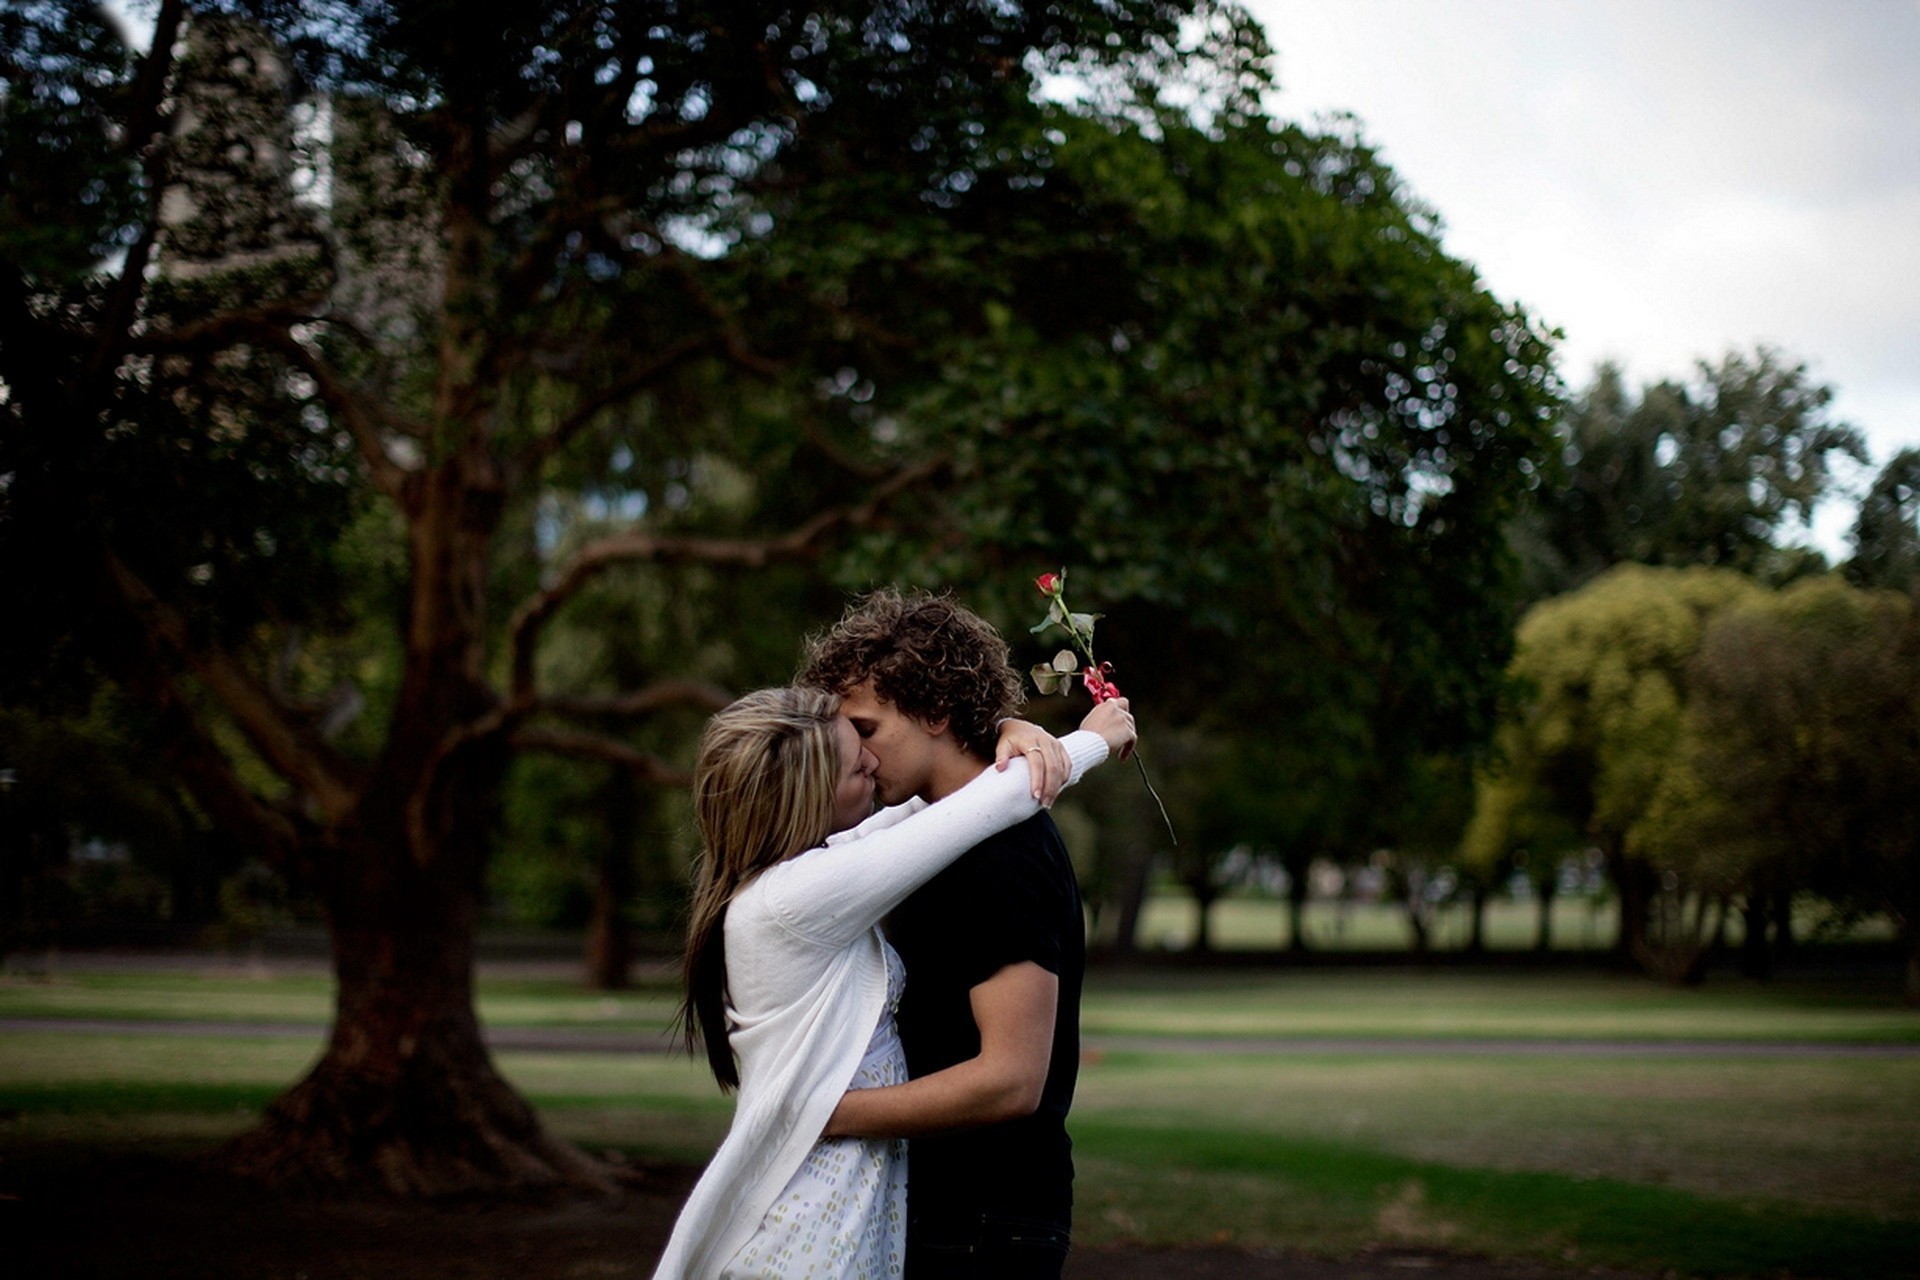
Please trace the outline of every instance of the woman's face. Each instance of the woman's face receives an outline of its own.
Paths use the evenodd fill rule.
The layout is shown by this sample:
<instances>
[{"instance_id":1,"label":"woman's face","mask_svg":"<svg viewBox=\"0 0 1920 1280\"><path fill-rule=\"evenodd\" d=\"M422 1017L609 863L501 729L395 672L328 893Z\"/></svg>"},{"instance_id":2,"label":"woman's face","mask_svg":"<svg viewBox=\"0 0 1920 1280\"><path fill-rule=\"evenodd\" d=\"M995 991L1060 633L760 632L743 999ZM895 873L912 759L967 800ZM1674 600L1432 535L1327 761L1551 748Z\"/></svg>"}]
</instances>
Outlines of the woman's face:
<instances>
[{"instance_id":1,"label":"woman's face","mask_svg":"<svg viewBox=\"0 0 1920 1280\"><path fill-rule=\"evenodd\" d=\"M838 769L834 804L833 831L843 831L855 826L872 814L874 799L874 774L879 764L872 752L866 749L850 721L843 715L834 721L834 733L838 751Z\"/></svg>"}]
</instances>

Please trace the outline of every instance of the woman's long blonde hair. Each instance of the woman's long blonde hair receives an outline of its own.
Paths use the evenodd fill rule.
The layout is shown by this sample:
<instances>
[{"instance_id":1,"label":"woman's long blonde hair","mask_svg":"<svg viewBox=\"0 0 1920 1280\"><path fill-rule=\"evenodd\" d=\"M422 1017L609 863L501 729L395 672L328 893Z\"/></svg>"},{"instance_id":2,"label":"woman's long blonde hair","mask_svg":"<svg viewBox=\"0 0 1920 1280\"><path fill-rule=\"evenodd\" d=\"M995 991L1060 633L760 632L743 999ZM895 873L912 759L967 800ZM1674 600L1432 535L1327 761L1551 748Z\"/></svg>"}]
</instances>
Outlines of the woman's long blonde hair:
<instances>
[{"instance_id":1,"label":"woman's long blonde hair","mask_svg":"<svg viewBox=\"0 0 1920 1280\"><path fill-rule=\"evenodd\" d=\"M737 1062L729 1044L726 1005L724 920L729 903L757 874L801 851L819 845L830 832L840 763L834 729L840 698L818 689L787 687L750 692L713 716L702 735L693 780L694 807L703 847L696 874L683 965L686 994L680 1017L689 1048L697 1052L703 1045L710 1066L723 1091L739 1086Z\"/></svg>"}]
</instances>

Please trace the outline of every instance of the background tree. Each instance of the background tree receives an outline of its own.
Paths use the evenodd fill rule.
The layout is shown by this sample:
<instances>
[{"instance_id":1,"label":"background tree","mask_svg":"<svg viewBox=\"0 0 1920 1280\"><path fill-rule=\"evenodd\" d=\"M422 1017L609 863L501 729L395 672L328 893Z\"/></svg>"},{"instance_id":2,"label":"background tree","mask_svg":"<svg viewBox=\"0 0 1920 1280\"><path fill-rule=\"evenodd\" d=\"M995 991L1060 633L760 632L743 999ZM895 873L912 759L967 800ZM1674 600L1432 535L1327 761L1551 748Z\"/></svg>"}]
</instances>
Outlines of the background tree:
<instances>
[{"instance_id":1,"label":"background tree","mask_svg":"<svg viewBox=\"0 0 1920 1280\"><path fill-rule=\"evenodd\" d=\"M1911 591L1920 580L1920 449L1908 448L1896 453L1880 471L1862 502L1850 534L1853 555L1843 568L1848 580L1858 585Z\"/></svg>"},{"instance_id":2,"label":"background tree","mask_svg":"<svg viewBox=\"0 0 1920 1280\"><path fill-rule=\"evenodd\" d=\"M558 611L613 565L634 561L740 568L805 557L940 465L925 452L893 449L854 415L877 368L924 378L957 333L979 332L980 247L1013 230L1022 182L1041 173L1029 92L1035 76L1112 61L1170 60L1184 4L782 9L717 2L661 13L621 4L356 6L163 1L150 56L134 58L92 9L47 3L7 9L5 268L0 274L0 375L6 379L9 595L34 624L10 634L9 677L60 662L108 673L151 706L175 771L213 820L314 887L328 914L338 980L335 1025L322 1061L231 1153L237 1166L270 1178L376 1178L395 1190L427 1191L602 1176L574 1150L553 1141L490 1066L471 1008L472 930L502 783L516 749L592 756L656 778L672 771L648 751L578 723L588 693L541 685L541 635ZM570 454L627 445L647 504L625 528L544 565L501 556L500 533ZM376 528L397 658L354 721L327 716L315 677L350 660L346 550ZM292 198L303 140L288 95L318 89L332 146L312 150L313 206ZM296 629L308 637L287 689L265 674Z\"/></svg>"},{"instance_id":3,"label":"background tree","mask_svg":"<svg viewBox=\"0 0 1920 1280\"><path fill-rule=\"evenodd\" d=\"M1357 857L1391 839L1408 817L1414 763L1437 752L1473 750L1490 732L1515 583L1503 526L1541 469L1557 393L1543 334L1441 249L1438 223L1352 131L1317 133L1276 123L1244 103L1201 122L1171 112L1134 125L1057 109L1050 184L1074 195L1076 232L1045 264L1085 263L1076 295L1027 318L1003 313L1003 345L962 368L935 394L989 407L986 429L956 444L954 506L971 529L923 548L868 540L855 564L876 576L951 582L1014 623L1033 616L1023 589L1035 567L1073 565L1076 598L1107 613L1100 649L1152 724L1192 725L1229 741L1259 787L1211 779L1185 803L1213 808L1229 794L1260 796L1261 816L1234 802L1246 839L1279 849L1302 892L1313 857ZM1142 894L1150 876L1142 864L1120 878ZM1210 884L1207 865L1188 864L1182 877ZM1185 852L1218 858L1233 841Z\"/></svg>"},{"instance_id":4,"label":"background tree","mask_svg":"<svg viewBox=\"0 0 1920 1280\"><path fill-rule=\"evenodd\" d=\"M766 7L714 1L662 13L629 3L329 5L163 0L150 57L131 57L90 10L57 4L8 9L6 146L8 236L0 279L8 592L32 623L7 634L10 682L113 680L148 707L171 769L209 819L308 887L327 912L338 980L335 1024L323 1059L229 1154L265 1178L375 1179L410 1192L601 1177L580 1154L551 1140L490 1065L472 1011L473 927L515 757L530 750L672 780L664 707L710 705L714 681L767 672L767 602L827 621L846 587L888 576L955 585L1004 619L1035 566L1086 565L1109 606L1128 692L1194 727L1274 725L1299 848L1365 850L1407 801L1403 762L1485 737L1510 607L1505 522L1541 465L1556 393L1543 334L1440 249L1438 223L1351 132L1311 133L1264 116L1267 47L1243 12L1188 3ZM698 624L622 650L577 643L601 596L689 602L627 615ZM1069 71L1088 91L1074 104L1036 102L1035 80ZM1233 699L1209 698L1204 670L1233 673ZM846 557L823 561L833 538L861 530Z\"/></svg>"},{"instance_id":5,"label":"background tree","mask_svg":"<svg viewBox=\"0 0 1920 1280\"><path fill-rule=\"evenodd\" d=\"M1712 565L1782 580L1801 571L1803 558L1780 546L1779 536L1791 518L1807 523L1816 504L1831 489L1833 457L1866 458L1859 432L1828 417L1831 389L1810 381L1806 367L1764 347L1751 355L1729 352L1717 364L1701 363L1692 382L1661 381L1630 396L1618 367L1602 364L1590 385L1572 401L1564 420L1564 479L1546 490L1514 532L1527 564L1529 594L1536 599L1578 586L1615 564Z\"/></svg>"},{"instance_id":6,"label":"background tree","mask_svg":"<svg viewBox=\"0 0 1920 1280\"><path fill-rule=\"evenodd\" d=\"M1920 691L1911 662L1915 627L1912 604L1897 593L1853 589L1833 576L1802 582L1724 613L1711 624L1693 660L1690 769L1715 799L1694 839L1745 867L1749 949L1764 953L1770 911L1775 929L1786 929L1793 890L1813 889L1847 910L1886 912L1907 948L1906 982L1909 1000L1920 1004L1920 932L1915 925L1920 869L1920 801L1911 782L1920 763Z\"/></svg>"},{"instance_id":7,"label":"background tree","mask_svg":"<svg viewBox=\"0 0 1920 1280\"><path fill-rule=\"evenodd\" d=\"M1620 566L1576 592L1536 605L1522 620L1510 673L1518 687L1512 711L1501 729L1499 766L1482 778L1467 841L1482 861L1501 850L1536 846L1558 819L1585 833L1603 850L1620 905L1619 948L1646 966L1674 977L1691 976L1713 929L1710 912L1727 879L1721 866L1696 860L1701 850L1685 837L1685 820L1706 799L1687 763L1688 668L1712 619L1730 608L1758 597L1764 589L1732 571Z\"/></svg>"}]
</instances>

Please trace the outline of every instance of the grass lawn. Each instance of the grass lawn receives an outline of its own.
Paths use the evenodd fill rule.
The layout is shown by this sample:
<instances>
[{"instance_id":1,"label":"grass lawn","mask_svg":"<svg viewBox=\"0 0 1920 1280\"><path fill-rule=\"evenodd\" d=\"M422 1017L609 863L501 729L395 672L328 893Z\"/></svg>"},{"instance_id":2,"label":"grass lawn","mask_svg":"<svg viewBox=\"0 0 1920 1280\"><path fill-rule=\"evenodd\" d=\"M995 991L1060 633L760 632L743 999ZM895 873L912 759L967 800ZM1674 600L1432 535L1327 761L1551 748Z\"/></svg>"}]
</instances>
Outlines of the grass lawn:
<instances>
[{"instance_id":1,"label":"grass lawn","mask_svg":"<svg viewBox=\"0 0 1920 1280\"><path fill-rule=\"evenodd\" d=\"M1920 1254L1920 1058L1750 1054L1494 1056L1448 1052L1434 1037L1913 1043L1920 1016L1898 1006L1894 984L1719 984L1682 992L1624 979L1571 975L1315 972L1096 975L1085 1006L1087 1029L1136 1035L1329 1036L1378 1039L1378 1051L1339 1054L1114 1052L1089 1056L1075 1110L1080 1238L1087 1242L1225 1242L1345 1255L1372 1244L1410 1245L1647 1273L1909 1277ZM105 1149L186 1154L240 1130L312 1061L320 1045L312 1032L255 1038L14 1029L0 1037L0 1192L38 1167L75 1166ZM590 1148L698 1162L723 1134L731 1108L690 1060L657 1056L515 1051L499 1055L501 1069L539 1105L553 1128ZM89 973L45 983L0 982L0 1017L119 1016L120 1008L201 1021L216 1007L235 1020L289 1025L325 1018L326 986L316 979ZM671 1000L666 992L623 998L611 1012L561 980L483 981L489 1020L527 1025L658 1026Z\"/></svg>"},{"instance_id":2,"label":"grass lawn","mask_svg":"<svg viewBox=\"0 0 1920 1280\"><path fill-rule=\"evenodd\" d=\"M198 971L57 972L51 977L0 977L0 1018L58 1018L294 1024L325 1024L332 1016L332 980L323 974L290 974L225 965ZM585 990L569 977L487 976L480 983L478 1004L481 1020L487 1026L573 1028L606 1031L658 1031L671 1025L680 997L677 989L655 984L613 994Z\"/></svg>"},{"instance_id":3,"label":"grass lawn","mask_svg":"<svg viewBox=\"0 0 1920 1280\"><path fill-rule=\"evenodd\" d=\"M1322 951L1359 950L1404 951L1413 939L1404 908L1398 903L1315 900L1305 905L1303 930L1310 945ZM1223 897L1213 908L1213 943L1218 950L1273 950L1290 942L1287 904L1274 896ZM1618 921L1613 903L1605 898L1563 895L1553 902L1550 933L1556 950L1601 951L1613 945ZM1143 910L1137 940L1141 948L1179 951L1191 947L1197 933L1198 910L1188 893L1165 887L1148 898ZM1485 906L1483 942L1489 950L1519 952L1532 949L1537 935L1538 909L1536 904L1497 896ZM1438 950L1463 949L1472 927L1468 906L1452 902L1434 912L1431 945ZM1808 901L1795 911L1797 936L1808 937L1835 924L1824 907ZM1841 935L1861 940L1889 939L1894 935L1890 923L1879 917L1846 925ZM1738 914L1729 923L1729 943L1738 943L1743 931Z\"/></svg>"},{"instance_id":4,"label":"grass lawn","mask_svg":"<svg viewBox=\"0 0 1920 1280\"><path fill-rule=\"evenodd\" d=\"M1083 1004L1082 1025L1088 1035L1274 1037L1671 1041L1808 1041L1838 1043L1920 1043L1920 1014L1901 1004L1899 975L1754 983L1729 977L1698 988L1675 988L1630 975L1518 971L1474 972L1410 969L1395 971L1319 969L1221 972L1166 970L1093 975Z\"/></svg>"}]
</instances>

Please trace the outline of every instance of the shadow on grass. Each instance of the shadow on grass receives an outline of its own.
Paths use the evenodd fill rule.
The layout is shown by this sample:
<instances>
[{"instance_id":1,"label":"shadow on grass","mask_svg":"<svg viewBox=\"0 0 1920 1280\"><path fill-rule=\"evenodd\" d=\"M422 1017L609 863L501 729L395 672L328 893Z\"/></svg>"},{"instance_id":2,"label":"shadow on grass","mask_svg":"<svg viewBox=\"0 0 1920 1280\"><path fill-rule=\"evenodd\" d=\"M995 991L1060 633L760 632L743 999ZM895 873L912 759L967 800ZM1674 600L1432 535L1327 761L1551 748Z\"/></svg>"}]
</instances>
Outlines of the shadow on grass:
<instances>
[{"instance_id":1,"label":"shadow on grass","mask_svg":"<svg viewBox=\"0 0 1920 1280\"><path fill-rule=\"evenodd\" d=\"M1911 1278L1920 1252L1920 1224L1799 1211L1789 1206L1751 1206L1613 1179L1545 1173L1466 1169L1333 1144L1257 1135L1159 1128L1091 1121L1073 1125L1077 1156L1120 1174L1125 1185L1104 1190L1112 1205L1136 1205L1144 1222L1181 1201L1163 1193L1181 1174L1222 1175L1212 1187L1195 1186L1193 1197L1215 1221L1247 1220L1225 1198L1263 1195L1287 1200L1289 1217L1315 1220L1323 1239L1379 1237L1493 1254L1708 1276L1782 1274L1865 1280Z\"/></svg>"}]
</instances>

